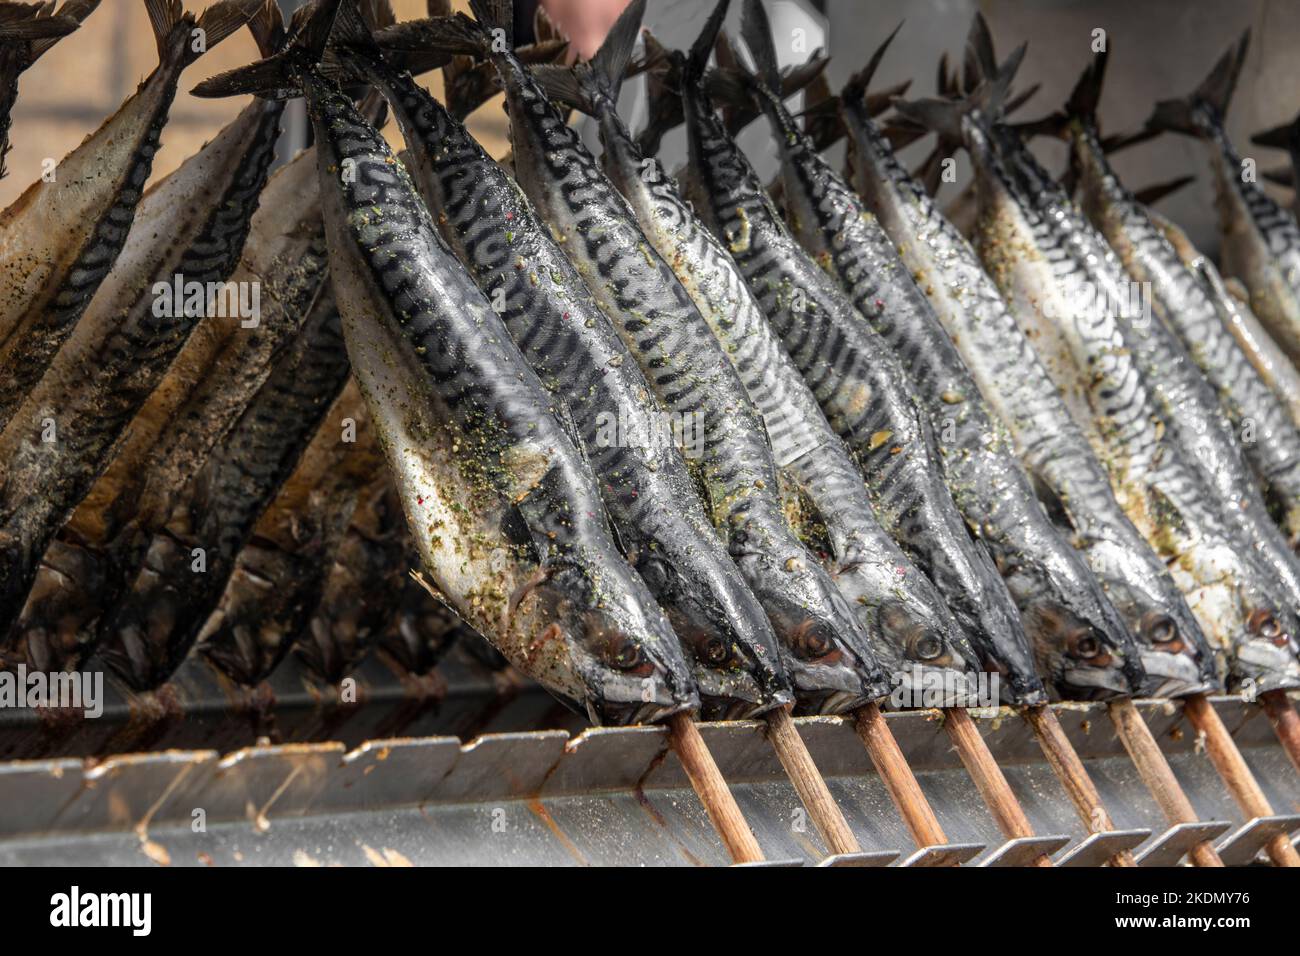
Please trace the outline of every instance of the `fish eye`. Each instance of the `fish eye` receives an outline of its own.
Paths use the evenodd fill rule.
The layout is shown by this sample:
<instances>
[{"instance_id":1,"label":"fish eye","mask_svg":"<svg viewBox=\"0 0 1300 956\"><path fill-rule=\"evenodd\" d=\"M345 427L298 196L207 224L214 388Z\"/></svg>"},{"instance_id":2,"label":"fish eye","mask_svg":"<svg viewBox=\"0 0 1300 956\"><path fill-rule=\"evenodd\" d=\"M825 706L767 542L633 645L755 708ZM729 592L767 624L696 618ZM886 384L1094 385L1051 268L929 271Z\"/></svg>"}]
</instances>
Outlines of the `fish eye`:
<instances>
[{"instance_id":1,"label":"fish eye","mask_svg":"<svg viewBox=\"0 0 1300 956\"><path fill-rule=\"evenodd\" d=\"M1072 651L1076 656L1086 659L1096 658L1101 652L1101 644L1096 637L1087 633L1078 636L1072 640Z\"/></svg>"},{"instance_id":2,"label":"fish eye","mask_svg":"<svg viewBox=\"0 0 1300 956\"><path fill-rule=\"evenodd\" d=\"M608 639L603 657L608 665L617 669L625 671L634 670L641 666L644 661L644 653L642 648L634 641L624 635L617 635Z\"/></svg>"},{"instance_id":3,"label":"fish eye","mask_svg":"<svg viewBox=\"0 0 1300 956\"><path fill-rule=\"evenodd\" d=\"M1175 640L1178 634L1177 627L1174 621L1167 616L1159 615L1148 626L1148 635L1154 643L1166 644Z\"/></svg>"},{"instance_id":4,"label":"fish eye","mask_svg":"<svg viewBox=\"0 0 1300 956\"><path fill-rule=\"evenodd\" d=\"M1285 636L1281 624L1271 612L1263 609L1259 609L1252 613L1248 622L1248 628L1257 635L1276 642Z\"/></svg>"},{"instance_id":5,"label":"fish eye","mask_svg":"<svg viewBox=\"0 0 1300 956\"><path fill-rule=\"evenodd\" d=\"M943 652L943 645L939 638L931 634L926 633L918 636L912 642L912 655L919 659L928 661L933 660L941 656Z\"/></svg>"},{"instance_id":6,"label":"fish eye","mask_svg":"<svg viewBox=\"0 0 1300 956\"><path fill-rule=\"evenodd\" d=\"M826 636L813 629L809 628L800 635L796 642L796 647L803 659L815 659L823 657L830 653L832 649L832 643Z\"/></svg>"},{"instance_id":7,"label":"fish eye","mask_svg":"<svg viewBox=\"0 0 1300 956\"><path fill-rule=\"evenodd\" d=\"M702 650L704 660L712 666L719 666L726 662L731 656L731 651L726 641L718 636L713 636L704 643Z\"/></svg>"}]
</instances>

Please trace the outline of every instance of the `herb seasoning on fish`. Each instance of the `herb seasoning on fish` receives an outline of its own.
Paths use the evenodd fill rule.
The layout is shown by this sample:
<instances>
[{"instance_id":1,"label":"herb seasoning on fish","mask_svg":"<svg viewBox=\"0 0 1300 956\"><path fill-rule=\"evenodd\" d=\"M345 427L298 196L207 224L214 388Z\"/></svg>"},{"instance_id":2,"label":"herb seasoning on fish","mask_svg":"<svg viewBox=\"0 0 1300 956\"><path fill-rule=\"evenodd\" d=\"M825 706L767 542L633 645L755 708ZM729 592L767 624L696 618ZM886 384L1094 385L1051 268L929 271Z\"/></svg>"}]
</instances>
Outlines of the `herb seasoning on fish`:
<instances>
[{"instance_id":1,"label":"herb seasoning on fish","mask_svg":"<svg viewBox=\"0 0 1300 956\"><path fill-rule=\"evenodd\" d=\"M548 395L511 340L501 320L441 239L408 176L379 133L364 121L347 97L317 70L340 0L325 0L302 27L288 53L204 83L195 91L202 96L265 92L304 96L315 133L334 288L339 299L350 358L395 479L411 529L429 576L459 613L525 673L599 722L624 723L658 719L698 707L699 700L675 636L645 586L615 548L591 470L571 441Z\"/></svg>"},{"instance_id":2,"label":"herb seasoning on fish","mask_svg":"<svg viewBox=\"0 0 1300 956\"><path fill-rule=\"evenodd\" d=\"M411 148L407 165L444 238L496 308L529 364L572 415L624 551L660 603L689 655L705 718L750 716L792 699L771 625L705 516L684 461L672 444L667 418L636 362L518 186L447 111L406 75L362 54L355 59L388 97ZM418 31L438 25L407 21L399 30ZM394 31L385 31L381 40L394 43Z\"/></svg>"},{"instance_id":3,"label":"herb seasoning on fish","mask_svg":"<svg viewBox=\"0 0 1300 956\"><path fill-rule=\"evenodd\" d=\"M526 68L484 32L486 54L498 65L505 90L516 160L515 176L561 243L604 312L611 320L667 410L701 419L704 432L702 455L695 464L712 522L724 533L730 553L769 617L783 645L785 669L805 710L840 711L888 693L887 681L868 651L866 636L832 580L791 529L779 496L776 467L761 422L736 372L675 275L643 233L632 210ZM501 31L510 20L510 2L476 2L472 4L485 27ZM592 66L592 75L607 93L615 65L609 62L613 45Z\"/></svg>"},{"instance_id":4,"label":"herb seasoning on fish","mask_svg":"<svg viewBox=\"0 0 1300 956\"><path fill-rule=\"evenodd\" d=\"M888 40L867 68L847 83L840 100L852 147L850 157L855 183L913 274L926 277L925 293L990 409L1009 428L1019 456L1049 514L1066 538L1080 551L1137 641L1148 680L1141 690L1144 696L1182 695L1216 687L1213 652L1164 565L1124 513L1111 490L1108 475L1060 397L1059 392L970 245L938 209L924 188L903 169L867 107L866 90Z\"/></svg>"}]
</instances>

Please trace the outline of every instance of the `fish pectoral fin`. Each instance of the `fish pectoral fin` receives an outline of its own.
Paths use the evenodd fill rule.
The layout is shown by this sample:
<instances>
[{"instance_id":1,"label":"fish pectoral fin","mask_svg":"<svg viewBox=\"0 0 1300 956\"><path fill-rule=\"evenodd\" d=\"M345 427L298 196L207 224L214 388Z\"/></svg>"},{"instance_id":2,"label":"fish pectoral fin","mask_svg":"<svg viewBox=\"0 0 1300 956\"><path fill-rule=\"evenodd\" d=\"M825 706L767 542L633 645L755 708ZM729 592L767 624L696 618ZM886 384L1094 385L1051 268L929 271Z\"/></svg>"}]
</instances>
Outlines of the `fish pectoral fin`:
<instances>
[{"instance_id":1,"label":"fish pectoral fin","mask_svg":"<svg viewBox=\"0 0 1300 956\"><path fill-rule=\"evenodd\" d=\"M1029 475L1035 495L1050 521L1059 528L1068 531L1072 537L1078 535L1078 528L1072 518L1064 501L1057 492L1037 470L1029 469Z\"/></svg>"}]
</instances>

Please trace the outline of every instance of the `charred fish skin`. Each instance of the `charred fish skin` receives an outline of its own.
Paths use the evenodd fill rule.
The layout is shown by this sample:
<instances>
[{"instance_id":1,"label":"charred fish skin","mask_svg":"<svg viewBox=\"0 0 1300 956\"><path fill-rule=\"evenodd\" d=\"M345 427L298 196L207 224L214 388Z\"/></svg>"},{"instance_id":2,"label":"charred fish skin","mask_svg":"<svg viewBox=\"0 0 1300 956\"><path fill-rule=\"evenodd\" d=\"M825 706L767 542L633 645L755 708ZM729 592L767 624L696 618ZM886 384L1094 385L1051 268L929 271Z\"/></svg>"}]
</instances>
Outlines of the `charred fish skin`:
<instances>
[{"instance_id":1,"label":"charred fish skin","mask_svg":"<svg viewBox=\"0 0 1300 956\"><path fill-rule=\"evenodd\" d=\"M445 245L404 170L381 136L316 68L340 4L333 0L320 5L288 56L202 85L197 92L229 94L250 91L241 80L302 91L316 135L332 271L351 359L397 484L413 535L430 576L459 612L526 673L600 723L628 723L697 708L700 702L675 636L648 591L614 546L591 471L566 434L549 396L514 345L498 315Z\"/></svg>"},{"instance_id":2,"label":"charred fish skin","mask_svg":"<svg viewBox=\"0 0 1300 956\"><path fill-rule=\"evenodd\" d=\"M140 256L130 276L123 272L112 296L98 300L0 438L0 453L7 465L0 488L0 629L11 633L46 547L105 466L134 414L142 407L202 315L199 308L157 309L158 298L145 291L182 275L186 283L223 282L235 268L274 155L281 111L270 104L253 104L242 129L228 128L237 150L234 169L224 171L193 222L193 231Z\"/></svg>"},{"instance_id":3,"label":"charred fish skin","mask_svg":"<svg viewBox=\"0 0 1300 956\"><path fill-rule=\"evenodd\" d=\"M879 522L862 476L848 449L824 416L818 399L782 345L801 337L807 343L806 317L789 307L790 280L802 267L828 286L829 282L782 231L751 170L709 104L701 75L727 6L726 0L718 5L688 58L675 54L688 103L680 103L692 140L691 167L703 171L692 210L654 162L637 164L639 184L629 198L642 219L644 230L671 264L734 363L752 401L761 410L778 465L811 510L804 527L819 539L828 570L867 631L875 654L899 690L908 691L918 676L964 700L974 699L969 687L978 659L932 583L907 558ZM763 202L743 241L728 238L725 250L714 236L719 213L726 217L738 192L742 203ZM876 435L895 429L883 419L874 389L855 411L849 430L867 428ZM844 419L843 405L853 401L822 375L822 393ZM920 416L896 386L898 404L910 414L897 432L916 427ZM814 306L831 299L826 286L813 285ZM625 138L625 131L611 118L606 136ZM634 156L626 141L619 155ZM785 244L772 249L768 238ZM617 180L630 182L627 170ZM711 208L716 195L722 209ZM842 364L837 351L831 365Z\"/></svg>"},{"instance_id":4,"label":"charred fish skin","mask_svg":"<svg viewBox=\"0 0 1300 956\"><path fill-rule=\"evenodd\" d=\"M153 541L131 591L105 622L99 656L135 690L148 690L163 684L189 652L222 595L238 555L264 510L289 475L332 407L340 426L333 437L342 442L342 419L362 414L359 399L344 392L349 368L338 309L333 296L322 296L294 348L286 355L178 503L176 518Z\"/></svg>"},{"instance_id":5,"label":"charred fish skin","mask_svg":"<svg viewBox=\"0 0 1300 956\"><path fill-rule=\"evenodd\" d=\"M1185 264L1143 205L1124 187L1106 159L1094 120L1107 56L1101 52L1081 80L1071 101L1069 133L1084 213L1107 240L1132 280L1149 284L1155 320L1142 323L1151 342L1152 379L1174 423L1190 413L1189 430L1207 474L1218 476L1217 491L1232 510L1263 512L1263 500L1257 500L1243 453L1280 505L1292 541L1300 531L1300 431L1291 424L1281 403L1255 374L1231 334L1225 328L1201 278ZM1235 432L1242 426L1250 429L1249 440ZM1217 413L1222 406L1234 422L1230 423Z\"/></svg>"},{"instance_id":6,"label":"charred fish skin","mask_svg":"<svg viewBox=\"0 0 1300 956\"><path fill-rule=\"evenodd\" d=\"M922 407L939 436L945 479L968 524L989 549L1018 608L1042 672L1057 693L1088 697L1108 693L1127 693L1140 687L1144 676L1133 639L1082 558L1047 519L1015 457L1010 435L991 417L969 373L939 321L881 227L846 183L828 167L768 85L751 80L780 145L788 214L802 243L838 281L855 305L911 373ZM760 4L747 0L743 30L748 47L762 61L775 63L770 30Z\"/></svg>"},{"instance_id":7,"label":"charred fish skin","mask_svg":"<svg viewBox=\"0 0 1300 956\"><path fill-rule=\"evenodd\" d=\"M850 81L840 101L850 139L853 180L914 275L923 277L928 298L989 407L1010 430L1023 466L1040 481L1062 531L1084 557L1137 642L1148 679L1141 692L1146 696L1169 696L1203 691L1218 686L1213 651L1162 561L1140 535L1114 497L1107 474L994 283L961 233L947 220L921 184L903 168L869 112L865 96L871 76L870 68Z\"/></svg>"},{"instance_id":8,"label":"charred fish skin","mask_svg":"<svg viewBox=\"0 0 1300 956\"><path fill-rule=\"evenodd\" d=\"M7 372L0 382L0 429L5 428L71 333L123 249L156 154L181 72L203 54L194 49L193 32L203 29L208 50L248 20L262 0L225 0L208 8L198 19L183 10L179 0L146 0L158 45L160 64L116 114L60 163L53 182L38 180L0 216L0 359Z\"/></svg>"},{"instance_id":9,"label":"charred fish skin","mask_svg":"<svg viewBox=\"0 0 1300 956\"><path fill-rule=\"evenodd\" d=\"M841 661L859 665L840 633L855 634L861 629L834 584L790 528L777 491L777 473L761 421L735 371L670 267L663 261L643 233L626 201L531 75L509 52L487 51L501 72L514 143L516 178L558 240L649 381L656 396L669 411L700 422L703 432L701 455L694 463L712 522L724 535L729 551L782 641L784 667L804 707L837 710L888 691L882 674L867 682ZM510 4L480 3L475 8L482 21L496 29L509 22Z\"/></svg>"},{"instance_id":10,"label":"charred fish skin","mask_svg":"<svg viewBox=\"0 0 1300 956\"><path fill-rule=\"evenodd\" d=\"M259 518L244 546L240 549L219 602L199 633L194 649L235 681L251 686L267 678L299 640L308 637L308 624L321 607L335 563L359 507L368 512L373 502L360 503L367 485L377 485L381 496L389 490L380 452L370 429L357 420L356 442L343 443L327 421L318 429L288 479ZM347 672L329 644L332 634L345 635L363 605L385 596L383 589L352 591L342 603L335 592L330 603L336 618L326 618L333 630L320 633L314 647L342 672L329 682L334 684ZM366 544L382 543L384 535L379 516L369 523ZM368 554L363 544L351 549L356 571L365 572ZM395 498L396 516L391 510L383 514L389 525L403 521ZM399 540L396 561L405 555L404 541Z\"/></svg>"},{"instance_id":11,"label":"charred fish skin","mask_svg":"<svg viewBox=\"0 0 1300 956\"><path fill-rule=\"evenodd\" d=\"M0 180L6 176L5 160L10 148L11 112L17 97L19 76L35 63L58 40L77 29L82 21L97 7L99 0L71 0L56 11L53 4L34 2L0 4Z\"/></svg>"},{"instance_id":12,"label":"charred fish skin","mask_svg":"<svg viewBox=\"0 0 1300 956\"><path fill-rule=\"evenodd\" d=\"M1088 265L1079 261L1054 220L1038 215L1032 191L1018 173L1025 165L1002 157L1023 148L1016 133L990 128L977 112L958 106L963 114L956 138L965 143L977 167L982 207L976 245L983 260L1062 394L1071 413L1107 469L1115 495L1127 515L1167 565L1233 684L1243 680L1288 679L1285 649L1271 645L1274 637L1290 641L1278 617L1283 611L1267 573L1244 550L1219 515L1210 490L1183 457L1182 449L1171 440L1132 349L1115 346L1126 341L1112 310L1092 307ZM1253 656L1260 666L1245 664Z\"/></svg>"},{"instance_id":13,"label":"charred fish skin","mask_svg":"<svg viewBox=\"0 0 1300 956\"><path fill-rule=\"evenodd\" d=\"M771 626L708 522L682 458L663 436L668 424L641 371L573 268L517 186L450 113L406 75L371 63L366 69L390 101L413 152L407 164L445 240L485 294L489 296L526 360L572 415L625 552L662 607L689 654L705 717L750 715L792 700Z\"/></svg>"}]
</instances>

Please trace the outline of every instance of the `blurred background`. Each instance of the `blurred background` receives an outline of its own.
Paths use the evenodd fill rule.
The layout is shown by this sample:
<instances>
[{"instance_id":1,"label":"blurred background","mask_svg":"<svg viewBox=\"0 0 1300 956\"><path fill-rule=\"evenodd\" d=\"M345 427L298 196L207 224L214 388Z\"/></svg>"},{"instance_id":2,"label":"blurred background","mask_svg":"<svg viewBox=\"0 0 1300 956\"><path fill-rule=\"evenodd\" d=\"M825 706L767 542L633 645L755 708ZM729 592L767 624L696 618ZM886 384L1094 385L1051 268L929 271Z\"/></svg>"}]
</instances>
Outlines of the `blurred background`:
<instances>
[{"instance_id":1,"label":"blurred background","mask_svg":"<svg viewBox=\"0 0 1300 956\"><path fill-rule=\"evenodd\" d=\"M1285 155L1251 146L1249 134L1292 118L1300 108L1300 3L1295 0L829 0L766 0L779 36L803 30L801 51L792 42L777 45L787 59L803 59L817 46L829 47L831 84L836 88L864 63L879 42L900 20L906 21L879 73L878 86L912 79L911 95L932 95L938 58L944 50L959 56L972 13L978 7L988 16L1001 56L1023 41L1030 42L1019 85L1042 83L1042 89L1020 114L1027 120L1060 106L1091 54L1093 30L1105 29L1112 55L1100 116L1111 133L1141 124L1156 99L1190 91L1243 28L1253 29L1253 43L1229 117L1229 130L1242 154L1257 159L1260 170L1286 166ZM40 175L42 159L61 157L106 119L154 66L155 50L142 0L106 0L78 32L60 42L22 79L15 113L10 176L0 182L0 209ZM1213 193L1203 152L1189 139L1166 137L1119 154L1116 165L1132 189L1194 173L1198 181L1162 202L1162 208L1210 252L1216 244ZM194 99L186 92L204 77L252 60L257 51L245 30L202 58L184 77L154 170L155 181L193 153L243 106L239 101ZM627 0L543 0L583 51L592 49ZM646 24L669 46L689 45L712 6L712 0L650 0ZM478 111L470 122L475 134L498 156L507 152L505 119L498 99ZM630 85L623 108L634 129L643 122L649 108L637 83ZM426 0L392 0L399 20L426 15ZM743 140L756 158L771 150L763 143L767 131L756 123ZM1064 154L1058 143L1035 144L1052 169L1061 169ZM670 135L664 148L670 169L679 164L682 138ZM302 130L289 131L286 152L302 144ZM904 156L916 165L929 143L911 148ZM435 73L424 80L438 93L441 81ZM208 5L204 0L185 0L192 10ZM302 0L281 0L287 10ZM958 156L959 174L970 166ZM731 28L738 24L738 9L732 11Z\"/></svg>"}]
</instances>

